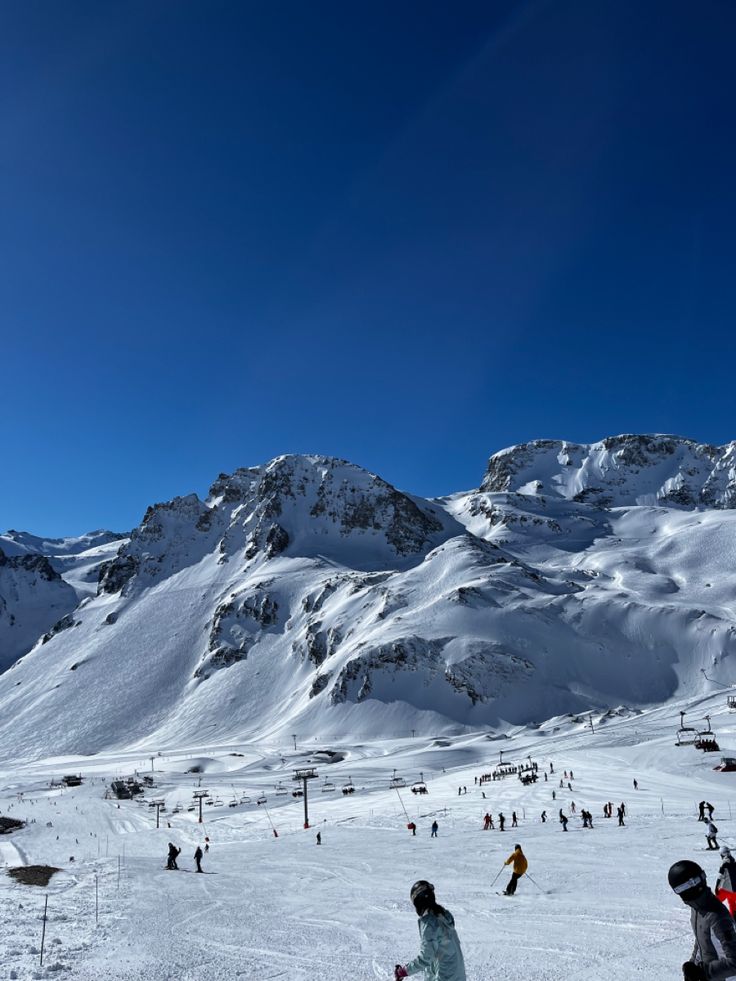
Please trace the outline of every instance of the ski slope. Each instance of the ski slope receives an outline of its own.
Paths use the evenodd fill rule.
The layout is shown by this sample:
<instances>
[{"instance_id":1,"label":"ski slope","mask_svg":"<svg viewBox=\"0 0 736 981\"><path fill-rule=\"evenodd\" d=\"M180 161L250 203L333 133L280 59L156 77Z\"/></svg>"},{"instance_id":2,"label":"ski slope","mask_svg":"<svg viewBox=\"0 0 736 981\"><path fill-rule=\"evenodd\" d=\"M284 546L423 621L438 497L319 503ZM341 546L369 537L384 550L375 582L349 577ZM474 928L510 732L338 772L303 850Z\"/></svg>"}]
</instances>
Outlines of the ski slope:
<instances>
[{"instance_id":1,"label":"ski slope","mask_svg":"<svg viewBox=\"0 0 736 981\"><path fill-rule=\"evenodd\" d=\"M709 713L723 750L736 746L736 716L728 715L724 694L713 694L678 705L594 717L594 733L584 721L561 716L534 730L519 728L506 739L489 739L485 733L327 744L302 732L293 741L161 746L160 756L133 751L6 765L0 773L0 811L35 822L0 840L0 855L5 864L51 863L61 868L46 890L19 884L0 874L0 942L4 977L204 981L211 978L315 981L326 976L359 979L385 978L418 952L417 920L407 896L412 882L423 876L436 883L438 899L454 913L471 981L508 977L563 981L592 977L619 981L632 973L660 981L676 976L691 947L687 910L667 888L666 873L670 863L685 856L702 862L713 884L720 858L707 852L695 805L703 798L713 802L721 841L736 844L736 775L712 771L720 756L673 745L679 706L693 724ZM156 786L145 798L166 801L158 831L154 809L134 801L104 800L103 793L111 778L152 768ZM540 781L526 788L514 777L476 787L473 778L493 767L502 748L509 762L532 756L540 765ZM518 840L531 863L514 899L496 895L508 879L508 870L490 885ZM320 775L310 785L310 830L302 829L303 803L291 797L293 770L312 764ZM410 784L423 776L430 792L425 796L388 789L394 770ZM204 825L187 808L197 787L223 803L204 807ZM38 966L43 898L48 891L50 905L44 968ZM84 773L84 785L73 789L49 788L49 780L70 772ZM602 817L602 804L627 804L626 828ZM207 834L212 845L203 862L207 875L193 874L193 852ZM484 810L507 815L507 831L482 831ZM168 840L182 847L179 873L164 870ZM585 830L569 810L572 801L594 813L594 830ZM558 787L563 770L573 770L572 791ZM561 805L571 819L565 835L555 816ZM95 923L95 878L99 889L99 922ZM545 782L541 774L552 761L556 773ZM407 816L418 824L416 838L407 831ZM439 822L439 838L429 838L433 819ZM509 828L513 809L519 814L519 829ZM339 791L350 782L356 789L349 797Z\"/></svg>"}]
</instances>

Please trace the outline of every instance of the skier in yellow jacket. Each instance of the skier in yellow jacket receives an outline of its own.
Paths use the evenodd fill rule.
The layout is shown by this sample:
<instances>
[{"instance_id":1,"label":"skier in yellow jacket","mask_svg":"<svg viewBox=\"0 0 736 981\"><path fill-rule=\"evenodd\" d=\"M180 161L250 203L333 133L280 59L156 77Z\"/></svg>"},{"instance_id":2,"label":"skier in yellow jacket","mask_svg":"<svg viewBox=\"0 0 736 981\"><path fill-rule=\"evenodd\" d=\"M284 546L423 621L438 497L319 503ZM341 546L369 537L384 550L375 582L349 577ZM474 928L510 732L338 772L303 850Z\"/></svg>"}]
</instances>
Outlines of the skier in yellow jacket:
<instances>
[{"instance_id":1,"label":"skier in yellow jacket","mask_svg":"<svg viewBox=\"0 0 736 981\"><path fill-rule=\"evenodd\" d=\"M511 879L503 894L510 896L515 894L518 880L526 873L528 866L527 860L523 853L520 844L515 844L514 851L503 864L508 865L512 864L513 869Z\"/></svg>"}]
</instances>

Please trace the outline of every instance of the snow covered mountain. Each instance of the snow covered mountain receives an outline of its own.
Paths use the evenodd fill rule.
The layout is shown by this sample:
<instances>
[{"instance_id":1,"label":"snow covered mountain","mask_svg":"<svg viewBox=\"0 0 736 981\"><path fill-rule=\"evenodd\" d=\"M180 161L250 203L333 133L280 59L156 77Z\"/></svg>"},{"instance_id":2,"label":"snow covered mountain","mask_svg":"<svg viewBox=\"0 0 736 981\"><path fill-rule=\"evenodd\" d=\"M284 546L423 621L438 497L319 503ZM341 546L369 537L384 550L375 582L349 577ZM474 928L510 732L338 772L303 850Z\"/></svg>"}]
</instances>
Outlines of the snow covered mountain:
<instances>
[{"instance_id":1,"label":"snow covered mountain","mask_svg":"<svg viewBox=\"0 0 736 981\"><path fill-rule=\"evenodd\" d=\"M718 450L671 437L623 437L587 446L535 442L493 456L482 489L433 502L411 497L351 463L318 456L289 456L217 478L204 502L193 494L148 509L141 524L99 568L98 594L86 596L54 632L0 677L0 757L12 749L27 756L135 745L153 747L194 739L208 726L219 739L268 738L293 731L321 738L453 731L464 726L534 725L554 715L616 705L652 704L708 686L701 669L717 680L731 680L736 643L736 607L729 575L736 559L736 511L730 511L732 446ZM685 505L684 488L701 502Z\"/></svg>"},{"instance_id":2,"label":"snow covered mountain","mask_svg":"<svg viewBox=\"0 0 736 981\"><path fill-rule=\"evenodd\" d=\"M0 534L0 671L4 670L33 647L36 642L72 612L83 598L96 593L100 564L113 556L126 536L106 531L95 531L78 537L54 539L45 539L23 532L10 530Z\"/></svg>"},{"instance_id":3,"label":"snow covered mountain","mask_svg":"<svg viewBox=\"0 0 736 981\"><path fill-rule=\"evenodd\" d=\"M491 457L480 489L489 492L516 491L520 493L552 495L605 507L664 504L685 507L736 508L736 441L720 447L672 436L619 435L593 444L576 444L563 441L539 440L502 450Z\"/></svg>"}]
</instances>

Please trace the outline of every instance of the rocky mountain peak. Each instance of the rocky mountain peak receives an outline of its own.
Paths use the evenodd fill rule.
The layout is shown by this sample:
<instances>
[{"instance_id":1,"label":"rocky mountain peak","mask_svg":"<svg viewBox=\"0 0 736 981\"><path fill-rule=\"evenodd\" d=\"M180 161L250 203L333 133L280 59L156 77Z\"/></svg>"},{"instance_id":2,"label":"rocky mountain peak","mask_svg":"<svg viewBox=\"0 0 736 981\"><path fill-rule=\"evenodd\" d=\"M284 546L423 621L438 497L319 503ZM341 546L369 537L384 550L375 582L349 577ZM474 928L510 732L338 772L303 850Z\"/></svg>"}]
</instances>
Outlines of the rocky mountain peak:
<instances>
[{"instance_id":1,"label":"rocky mountain peak","mask_svg":"<svg viewBox=\"0 0 736 981\"><path fill-rule=\"evenodd\" d=\"M621 434L590 444L581 444L558 440L536 440L505 449L491 456L481 487L484 492L516 492L524 494L556 496L601 507L614 507L640 505L663 505L685 507L736 508L736 442L719 447L672 435Z\"/></svg>"}]
</instances>

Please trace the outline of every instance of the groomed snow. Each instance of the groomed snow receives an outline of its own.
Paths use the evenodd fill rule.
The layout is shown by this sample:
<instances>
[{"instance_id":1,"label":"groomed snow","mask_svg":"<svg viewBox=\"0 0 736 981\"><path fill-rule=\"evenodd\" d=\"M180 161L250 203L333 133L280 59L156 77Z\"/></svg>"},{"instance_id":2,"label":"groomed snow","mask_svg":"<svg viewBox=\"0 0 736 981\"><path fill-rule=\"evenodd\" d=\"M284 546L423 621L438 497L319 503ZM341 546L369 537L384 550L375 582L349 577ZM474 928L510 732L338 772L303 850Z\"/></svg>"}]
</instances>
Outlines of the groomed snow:
<instances>
[{"instance_id":1,"label":"groomed snow","mask_svg":"<svg viewBox=\"0 0 736 981\"><path fill-rule=\"evenodd\" d=\"M47 889L21 885L0 874L0 947L3 978L155 979L161 981L282 978L286 981L385 978L418 951L416 920L407 895L412 881L424 876L435 883L439 900L454 912L471 980L515 978L569 981L645 976L649 981L672 981L691 948L687 910L668 889L665 872L673 861L686 857L702 862L713 884L719 857L705 852L704 826L696 821L697 800L712 800L723 842L736 842L736 775L712 771L720 756L673 746L679 706L693 725L709 712L723 749L736 745L736 717L728 714L723 693L679 705L594 718L594 734L583 722L559 717L535 731L519 730L511 738L490 740L483 734L334 744L297 733L297 752L289 742L222 745L211 743L163 747L153 761L157 786L145 796L167 802L160 831L155 829L155 811L143 803L102 799L111 777L152 770L149 756L133 752L5 766L0 773L0 810L35 823L0 840L0 855L6 864L50 863L62 867ZM524 788L515 777L477 787L473 779L497 762L499 748L508 762L531 756L540 764L540 782ZM509 874L490 884L517 840L525 849L534 881L522 879L516 899L499 896ZM291 797L293 768L312 762L320 775L311 785L311 830L302 829L302 802ZM570 802L593 811L595 830L583 830L576 816L564 835L556 818L560 804L570 814ZM519 829L482 831L484 810L519 815ZM223 804L204 807L205 825L186 809L199 783ZM420 797L387 787L394 770L410 784L424 775L430 794ZM626 828L602 817L602 804L627 802ZM80 789L49 789L49 780L78 771L86 777ZM193 874L193 852L206 833L211 841L202 876ZM50 900L44 968L38 966L44 893ZM164 871L168 840L181 845L180 872ZM565 769L575 771L571 791L558 787ZM419 828L411 837L401 801ZM99 923L95 925L95 877L99 885ZM556 773L545 782L541 773L552 760ZM430 839L430 823L437 818L440 837ZM336 762L327 764L325 750L340 751ZM350 779L356 790L351 796L340 792ZM247 794L252 802L228 807ZM550 822L539 822L545 808Z\"/></svg>"}]
</instances>

